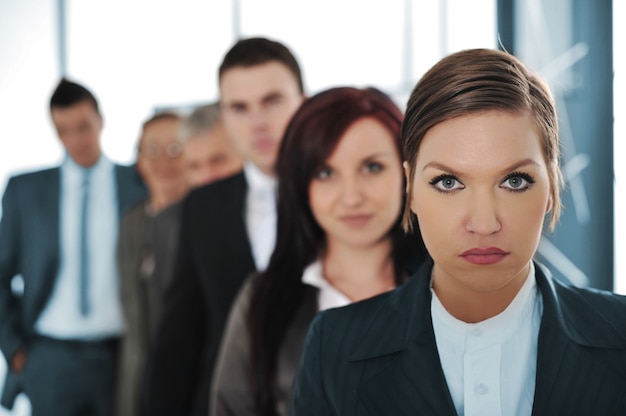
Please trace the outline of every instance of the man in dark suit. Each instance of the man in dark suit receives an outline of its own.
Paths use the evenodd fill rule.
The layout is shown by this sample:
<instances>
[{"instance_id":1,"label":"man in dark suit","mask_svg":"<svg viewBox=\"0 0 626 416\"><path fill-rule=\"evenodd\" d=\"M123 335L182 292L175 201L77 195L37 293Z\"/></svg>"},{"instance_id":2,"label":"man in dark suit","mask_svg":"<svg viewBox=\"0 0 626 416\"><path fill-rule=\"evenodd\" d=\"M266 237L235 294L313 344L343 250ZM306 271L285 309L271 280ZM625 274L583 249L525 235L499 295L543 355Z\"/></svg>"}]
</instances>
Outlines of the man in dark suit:
<instances>
[{"instance_id":1,"label":"man in dark suit","mask_svg":"<svg viewBox=\"0 0 626 416\"><path fill-rule=\"evenodd\" d=\"M219 70L220 101L224 126L229 137L245 161L243 172L193 191L184 199L178 259L173 280L164 301L163 315L149 354L144 402L144 415L207 415L208 409L210 378L230 306L243 281L252 271L264 269L273 249L275 229L275 190L274 163L285 128L304 98L301 73L296 59L283 44L263 38L253 38L238 41L225 56Z\"/></svg>"},{"instance_id":2,"label":"man in dark suit","mask_svg":"<svg viewBox=\"0 0 626 416\"><path fill-rule=\"evenodd\" d=\"M50 99L51 117L67 156L61 166L13 177L9 181L4 195L0 225L0 347L10 365L2 398L3 406L11 407L17 394L24 390L31 402L33 415L97 415L108 416L112 415L114 373L118 338L123 328L122 316L117 292L118 280L114 262L118 220L125 209L145 195L145 188L134 168L114 164L101 154L100 137L103 123L95 97L84 86L62 79ZM12 291L12 280L19 275L23 278L23 295Z\"/></svg>"}]
</instances>

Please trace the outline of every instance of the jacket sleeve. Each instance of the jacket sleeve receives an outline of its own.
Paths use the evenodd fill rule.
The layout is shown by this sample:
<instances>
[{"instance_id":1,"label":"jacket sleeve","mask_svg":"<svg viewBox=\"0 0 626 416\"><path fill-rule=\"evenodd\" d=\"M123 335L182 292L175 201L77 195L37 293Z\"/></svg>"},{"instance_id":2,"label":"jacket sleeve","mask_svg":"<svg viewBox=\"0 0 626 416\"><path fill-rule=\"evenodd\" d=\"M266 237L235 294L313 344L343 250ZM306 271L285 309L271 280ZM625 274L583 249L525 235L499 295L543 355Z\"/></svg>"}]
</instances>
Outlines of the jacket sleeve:
<instances>
[{"instance_id":1,"label":"jacket sleeve","mask_svg":"<svg viewBox=\"0 0 626 416\"><path fill-rule=\"evenodd\" d=\"M186 222L183 214L176 264L172 283L164 294L162 314L149 350L144 377L145 382L142 403L142 414L152 416L187 415L191 413L204 369L202 365L202 354L206 342L205 337L207 332L206 311L203 300L202 289L192 261L188 240L190 224Z\"/></svg>"},{"instance_id":2,"label":"jacket sleeve","mask_svg":"<svg viewBox=\"0 0 626 416\"><path fill-rule=\"evenodd\" d=\"M0 348L9 363L17 350L24 343L22 332L20 328L20 298L12 290L12 279L21 272L19 268L20 260L20 227L21 222L18 196L15 182L11 179L8 184L2 202L2 216L0 220Z\"/></svg>"},{"instance_id":3,"label":"jacket sleeve","mask_svg":"<svg viewBox=\"0 0 626 416\"><path fill-rule=\"evenodd\" d=\"M325 393L323 377L324 354L323 351L323 325L325 313L318 314L311 325L307 335L304 349L298 369L291 399L289 414L291 416L309 416L330 415L335 413L331 410L329 401Z\"/></svg>"},{"instance_id":4,"label":"jacket sleeve","mask_svg":"<svg viewBox=\"0 0 626 416\"><path fill-rule=\"evenodd\" d=\"M210 416L252 416L256 414L254 406L254 393L252 389L250 379L251 371L250 334L247 322L247 317L250 306L254 276L243 285L231 309L221 344L215 368L211 390L210 409Z\"/></svg>"}]
</instances>

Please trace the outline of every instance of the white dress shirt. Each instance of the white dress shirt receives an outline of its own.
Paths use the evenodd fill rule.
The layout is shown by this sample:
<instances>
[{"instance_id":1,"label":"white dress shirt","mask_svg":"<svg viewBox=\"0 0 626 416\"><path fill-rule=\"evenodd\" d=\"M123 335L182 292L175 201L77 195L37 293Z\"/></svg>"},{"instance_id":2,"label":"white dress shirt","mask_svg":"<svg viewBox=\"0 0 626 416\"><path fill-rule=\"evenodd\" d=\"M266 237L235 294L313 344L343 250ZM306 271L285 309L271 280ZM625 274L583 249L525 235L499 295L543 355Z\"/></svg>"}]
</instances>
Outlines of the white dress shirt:
<instances>
[{"instance_id":1,"label":"white dress shirt","mask_svg":"<svg viewBox=\"0 0 626 416\"><path fill-rule=\"evenodd\" d=\"M262 272L266 268L274 248L276 233L276 179L263 173L251 162L244 163L244 174L249 188L246 201L246 212L245 216L247 229L251 244L252 252L257 270Z\"/></svg>"},{"instance_id":2,"label":"white dress shirt","mask_svg":"<svg viewBox=\"0 0 626 416\"><path fill-rule=\"evenodd\" d=\"M353 302L348 297L333 286L327 281L323 275L323 268L321 260L317 260L308 266L304 271L302 278L302 282L318 289L318 311L322 311L327 309L344 306Z\"/></svg>"},{"instance_id":3,"label":"white dress shirt","mask_svg":"<svg viewBox=\"0 0 626 416\"><path fill-rule=\"evenodd\" d=\"M35 328L38 333L55 338L92 340L120 335L124 326L119 295L119 279L115 262L119 220L115 172L115 168L112 162L102 156L96 164L91 168L90 181L88 220L89 225L88 240L88 249L90 254L89 289L88 295L90 307L89 315L83 316L79 310L79 269L80 235L79 227L84 169L67 156L61 167L60 173L59 224L59 267L52 293L37 322Z\"/></svg>"},{"instance_id":4,"label":"white dress shirt","mask_svg":"<svg viewBox=\"0 0 626 416\"><path fill-rule=\"evenodd\" d=\"M542 299L536 287L534 265L531 264L531 270L524 284L509 306L498 315L478 323L466 323L455 318L445 309L432 289L431 313L438 351L449 390L459 416L488 416L531 415L534 397L538 335L543 308Z\"/></svg>"}]
</instances>

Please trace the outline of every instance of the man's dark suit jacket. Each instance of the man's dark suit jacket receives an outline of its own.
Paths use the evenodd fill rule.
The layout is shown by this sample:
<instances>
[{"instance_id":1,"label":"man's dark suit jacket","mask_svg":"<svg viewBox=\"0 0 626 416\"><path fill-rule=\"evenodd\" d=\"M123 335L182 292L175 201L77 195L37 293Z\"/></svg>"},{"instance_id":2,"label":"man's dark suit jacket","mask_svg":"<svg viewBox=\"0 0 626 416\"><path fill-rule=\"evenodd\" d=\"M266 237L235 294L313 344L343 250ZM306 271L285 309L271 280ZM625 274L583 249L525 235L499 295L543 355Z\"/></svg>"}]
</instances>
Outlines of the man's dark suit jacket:
<instances>
[{"instance_id":1,"label":"man's dark suit jacket","mask_svg":"<svg viewBox=\"0 0 626 416\"><path fill-rule=\"evenodd\" d=\"M9 362L18 349L23 346L27 347L35 335L34 325L52 293L59 265L60 167L14 176L8 182L3 199L2 216L0 223L0 348ZM120 219L126 209L146 195L146 189L134 167L115 165L115 175ZM2 397L2 405L10 408L20 389L17 377L10 370L7 375L4 391ZM11 281L15 275L21 275L24 281L23 296L17 296L12 292Z\"/></svg>"},{"instance_id":2,"label":"man's dark suit jacket","mask_svg":"<svg viewBox=\"0 0 626 416\"><path fill-rule=\"evenodd\" d=\"M162 317L149 353L142 413L147 416L198 415L207 416L208 410L210 380L225 323L232 303L245 278L254 271L255 267L245 222L245 206L247 186L243 171L233 176L192 191L183 202L182 218L179 251L172 283L165 295Z\"/></svg>"},{"instance_id":3,"label":"man's dark suit jacket","mask_svg":"<svg viewBox=\"0 0 626 416\"><path fill-rule=\"evenodd\" d=\"M290 414L295 416L316 415L395 415L457 415L447 387L437 350L431 316L430 278L432 263L428 262L408 283L391 293L342 308L324 312L315 319L310 329L296 381ZM540 326L533 415L626 415L626 297L597 291L564 286L552 279L546 269L536 263L536 279L543 301L543 314Z\"/></svg>"}]
</instances>

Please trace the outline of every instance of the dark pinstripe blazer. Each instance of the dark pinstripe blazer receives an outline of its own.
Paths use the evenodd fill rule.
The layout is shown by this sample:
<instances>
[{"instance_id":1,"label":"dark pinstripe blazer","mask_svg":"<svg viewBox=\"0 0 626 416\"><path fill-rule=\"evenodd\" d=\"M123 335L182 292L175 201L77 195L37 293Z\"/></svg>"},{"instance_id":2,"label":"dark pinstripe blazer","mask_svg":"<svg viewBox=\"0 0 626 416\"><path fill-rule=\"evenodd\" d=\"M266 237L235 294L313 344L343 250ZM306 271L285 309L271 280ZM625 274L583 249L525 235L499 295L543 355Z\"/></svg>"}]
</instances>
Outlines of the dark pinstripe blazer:
<instances>
[{"instance_id":1,"label":"dark pinstripe blazer","mask_svg":"<svg viewBox=\"0 0 626 416\"><path fill-rule=\"evenodd\" d=\"M149 352L142 405L142 414L148 416L199 415L206 416L208 412L210 379L223 331L231 305L246 277L256 270L245 223L245 203L248 186L243 171L235 175L192 191L183 202L178 253L172 283L164 295L162 316Z\"/></svg>"},{"instance_id":2,"label":"dark pinstripe blazer","mask_svg":"<svg viewBox=\"0 0 626 416\"><path fill-rule=\"evenodd\" d=\"M456 411L449 393L437 351L430 310L431 296L429 285L432 263L428 261L408 283L393 292L342 308L324 312L315 319L309 331L292 398L291 415L360 415L455 415ZM543 266L536 264L536 278L543 300L544 309L539 333L536 382L533 415L626 415L626 297L594 290L566 287L551 278Z\"/></svg>"}]
</instances>

